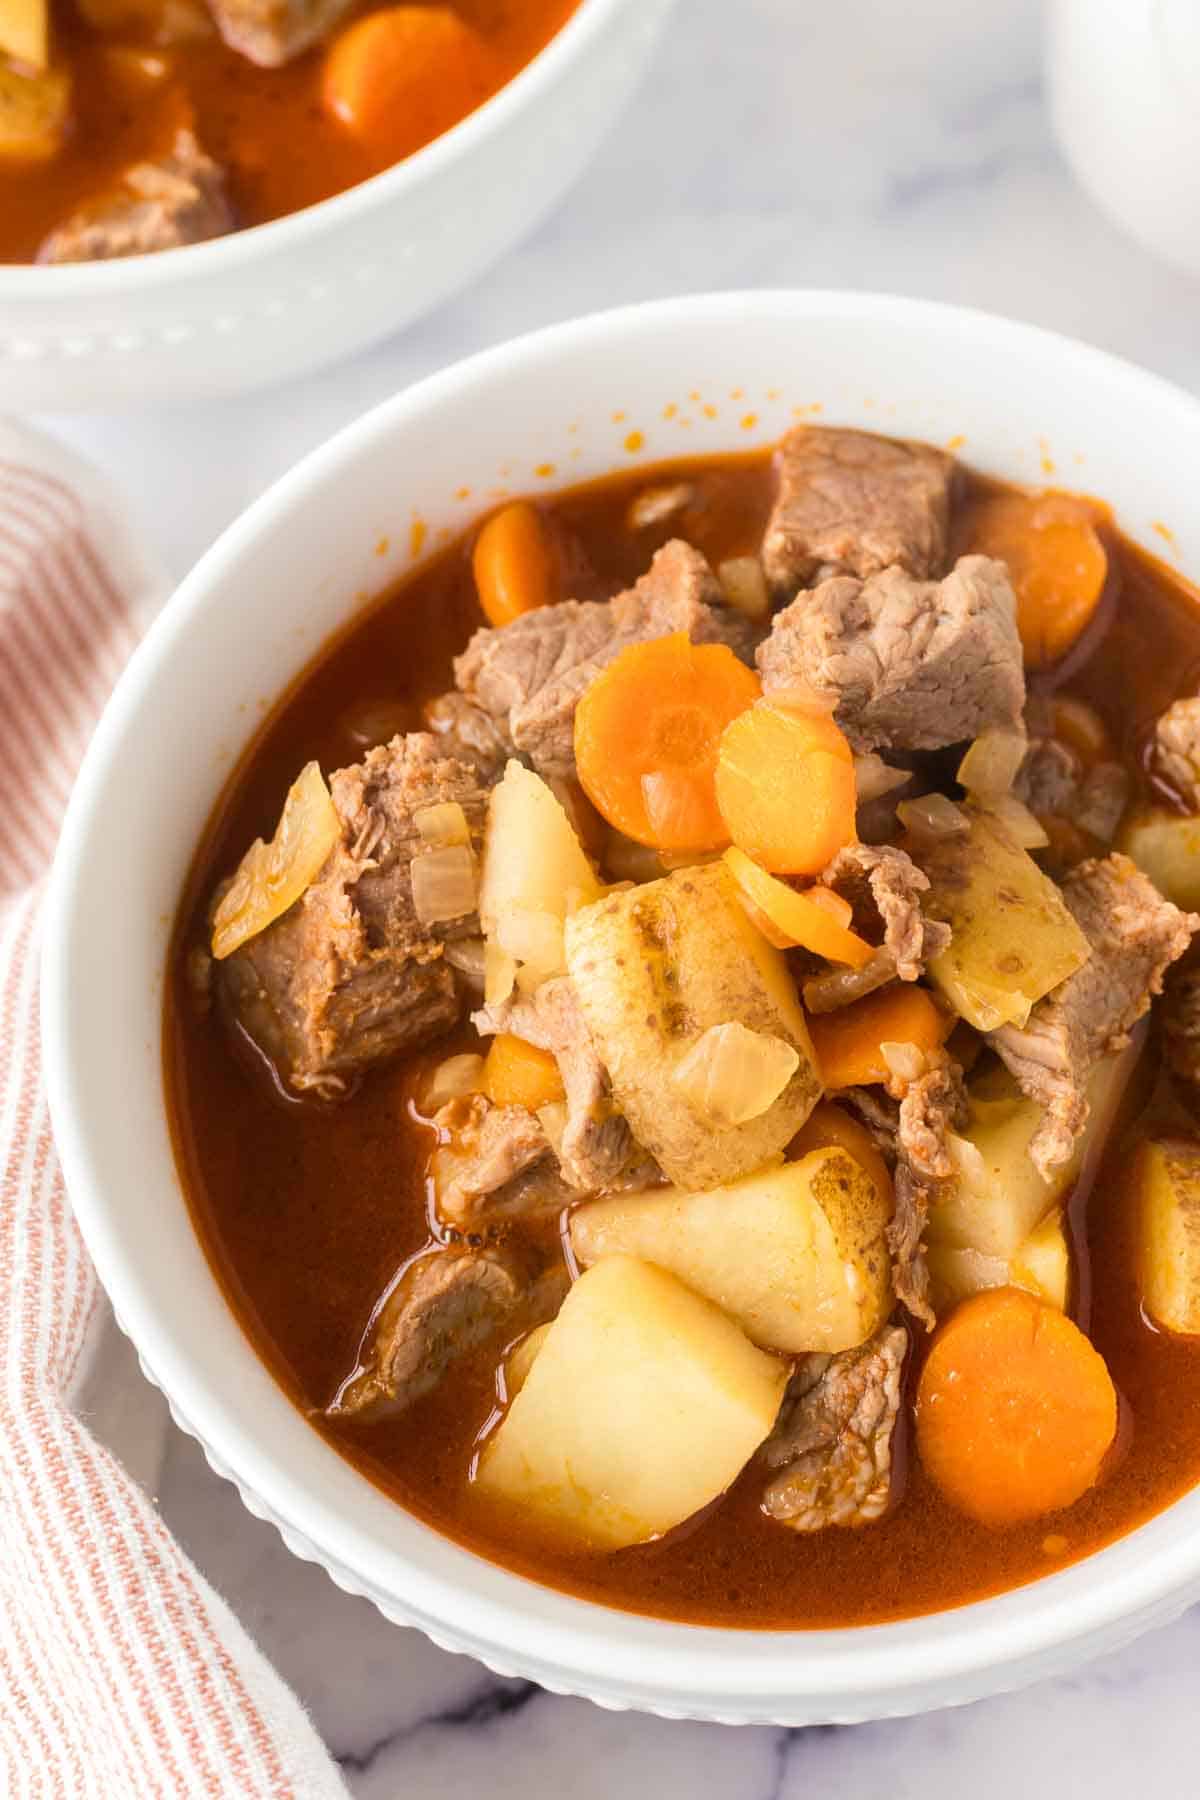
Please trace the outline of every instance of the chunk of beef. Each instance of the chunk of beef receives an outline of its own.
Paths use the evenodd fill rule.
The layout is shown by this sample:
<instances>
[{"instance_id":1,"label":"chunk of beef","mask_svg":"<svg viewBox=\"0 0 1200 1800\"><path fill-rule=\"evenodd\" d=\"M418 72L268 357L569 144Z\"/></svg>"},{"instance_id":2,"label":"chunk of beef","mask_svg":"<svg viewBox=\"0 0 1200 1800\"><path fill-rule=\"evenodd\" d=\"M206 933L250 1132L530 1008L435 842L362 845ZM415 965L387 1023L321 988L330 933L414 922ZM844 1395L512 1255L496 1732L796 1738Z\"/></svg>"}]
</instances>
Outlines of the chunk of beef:
<instances>
[{"instance_id":1,"label":"chunk of beef","mask_svg":"<svg viewBox=\"0 0 1200 1800\"><path fill-rule=\"evenodd\" d=\"M1126 1046L1129 1031L1161 990L1165 972L1186 950L1200 918L1184 914L1163 897L1127 857L1117 854L1079 864L1062 885L1063 898L1091 946L1089 961L1036 1005L1025 1027L1006 1025L988 1037L1025 1092L1045 1109L1031 1146L1032 1159L1044 1175L1068 1160L1088 1117L1086 1085L1093 1066L1102 1058Z\"/></svg>"},{"instance_id":2,"label":"chunk of beef","mask_svg":"<svg viewBox=\"0 0 1200 1800\"><path fill-rule=\"evenodd\" d=\"M443 1139L431 1157L430 1168L438 1217L446 1226L466 1233L511 1218L554 1214L578 1196L561 1177L556 1153L538 1116L519 1105L494 1106L482 1094L452 1100L440 1109L433 1121Z\"/></svg>"},{"instance_id":3,"label":"chunk of beef","mask_svg":"<svg viewBox=\"0 0 1200 1800\"><path fill-rule=\"evenodd\" d=\"M902 1327L889 1326L861 1346L833 1356L814 1354L801 1359L788 1387L777 1424L763 1451L769 1467L782 1471L767 1485L763 1509L773 1518L795 1530L809 1533L832 1526L859 1527L877 1520L886 1510L890 1495L893 1433L900 1406L902 1369L908 1341Z\"/></svg>"},{"instance_id":4,"label":"chunk of beef","mask_svg":"<svg viewBox=\"0 0 1200 1800\"><path fill-rule=\"evenodd\" d=\"M1164 1030L1167 1059L1174 1074L1190 1088L1200 1089L1200 968L1191 964L1173 973L1166 985L1165 999L1161 1012ZM1196 1095L1188 1094L1194 1104Z\"/></svg>"},{"instance_id":5,"label":"chunk of beef","mask_svg":"<svg viewBox=\"0 0 1200 1800\"><path fill-rule=\"evenodd\" d=\"M869 993L895 978L913 982L921 977L929 960L944 951L950 940L950 928L943 923L924 919L919 896L930 888L929 880L904 851L891 845L872 846L860 843L844 848L818 878L852 905L854 930L872 942L881 942L877 953L861 971L834 967L804 983L804 1001L810 1012L829 1012Z\"/></svg>"},{"instance_id":6,"label":"chunk of beef","mask_svg":"<svg viewBox=\"0 0 1200 1800\"><path fill-rule=\"evenodd\" d=\"M1105 845L1112 843L1129 797L1129 775L1121 764L1103 760L1086 769L1071 747L1052 737L1033 738L1014 783L1014 793L1039 819L1062 818Z\"/></svg>"},{"instance_id":7,"label":"chunk of beef","mask_svg":"<svg viewBox=\"0 0 1200 1800\"><path fill-rule=\"evenodd\" d=\"M351 0L208 0L219 34L229 46L258 66L273 68L285 64L323 38L350 9Z\"/></svg>"},{"instance_id":8,"label":"chunk of beef","mask_svg":"<svg viewBox=\"0 0 1200 1800\"><path fill-rule=\"evenodd\" d=\"M721 591L703 555L681 540L671 540L656 554L647 573L629 590L606 602L568 601L527 613L503 627L480 629L455 663L455 678L460 691L494 720L507 750L523 755L547 778L574 776L574 712L579 699L594 677L628 645L683 631L696 643L724 643L749 662L759 633L744 616L721 603Z\"/></svg>"},{"instance_id":9,"label":"chunk of beef","mask_svg":"<svg viewBox=\"0 0 1200 1800\"><path fill-rule=\"evenodd\" d=\"M838 576L801 595L779 614L757 656L766 694L801 689L836 703L836 717L857 751L880 749L930 750L975 737L991 726L1013 727L1020 721L1025 695L1022 650L1016 627L1015 600L1004 564L982 556L967 556L941 582L923 581L894 566L867 580Z\"/></svg>"},{"instance_id":10,"label":"chunk of beef","mask_svg":"<svg viewBox=\"0 0 1200 1800\"><path fill-rule=\"evenodd\" d=\"M655 1185L662 1178L657 1166L636 1143L627 1121L613 1102L608 1075L596 1051L570 978L563 976L541 983L530 1000L510 1000L472 1014L472 1022L482 1036L506 1031L556 1056L566 1093L567 1118L559 1149L562 1174L578 1196L622 1187Z\"/></svg>"},{"instance_id":11,"label":"chunk of beef","mask_svg":"<svg viewBox=\"0 0 1200 1800\"><path fill-rule=\"evenodd\" d=\"M921 579L942 573L946 561L951 487L956 469L952 457L925 445L891 440L859 431L801 426L784 438L778 457L779 490L762 542L764 572L777 593L788 595L822 577L839 572L865 578L895 564Z\"/></svg>"},{"instance_id":12,"label":"chunk of beef","mask_svg":"<svg viewBox=\"0 0 1200 1800\"><path fill-rule=\"evenodd\" d=\"M1200 812L1200 697L1177 699L1160 717L1156 725L1153 755L1156 773L1172 787L1191 812Z\"/></svg>"},{"instance_id":13,"label":"chunk of beef","mask_svg":"<svg viewBox=\"0 0 1200 1800\"><path fill-rule=\"evenodd\" d=\"M46 237L38 252L38 262L53 264L120 258L200 243L233 231L236 222L226 191L224 170L201 149L191 131L179 130L170 153L157 160L132 164L114 190L80 209Z\"/></svg>"},{"instance_id":14,"label":"chunk of beef","mask_svg":"<svg viewBox=\"0 0 1200 1800\"><path fill-rule=\"evenodd\" d=\"M562 1262L539 1268L530 1256L512 1246L451 1246L428 1251L406 1265L378 1304L361 1347L358 1365L339 1389L328 1410L329 1416L370 1421L398 1413L433 1390L454 1360L488 1343L530 1329L555 1315L570 1284Z\"/></svg>"},{"instance_id":15,"label":"chunk of beef","mask_svg":"<svg viewBox=\"0 0 1200 1800\"><path fill-rule=\"evenodd\" d=\"M948 1141L950 1134L966 1125L967 1103L960 1065L944 1052L926 1058L923 1069L909 1081L893 1082L894 1096L873 1088L849 1089L837 1096L864 1121L893 1171L895 1204L887 1235L893 1266L893 1284L898 1297L912 1315L932 1330L936 1320L929 1302L929 1277L922 1243L929 1209L940 1183L953 1178L956 1172Z\"/></svg>"},{"instance_id":16,"label":"chunk of beef","mask_svg":"<svg viewBox=\"0 0 1200 1800\"><path fill-rule=\"evenodd\" d=\"M426 726L437 738L443 755L477 768L482 781L491 784L500 778L511 751L494 719L480 707L455 690L427 702L423 710Z\"/></svg>"},{"instance_id":17,"label":"chunk of beef","mask_svg":"<svg viewBox=\"0 0 1200 1800\"><path fill-rule=\"evenodd\" d=\"M461 1011L459 983L443 952L446 942L479 932L474 915L426 928L413 907L411 865L421 845L412 817L423 808L443 801L460 803L476 838L482 832L486 794L475 769L442 756L433 736L416 732L370 751L361 763L334 773L329 788L342 825L341 839L307 892L282 917L220 964L220 988L233 1018L274 1067L285 1086L335 1096L345 1090L347 1076L391 1054L416 1047L456 1023Z\"/></svg>"}]
</instances>

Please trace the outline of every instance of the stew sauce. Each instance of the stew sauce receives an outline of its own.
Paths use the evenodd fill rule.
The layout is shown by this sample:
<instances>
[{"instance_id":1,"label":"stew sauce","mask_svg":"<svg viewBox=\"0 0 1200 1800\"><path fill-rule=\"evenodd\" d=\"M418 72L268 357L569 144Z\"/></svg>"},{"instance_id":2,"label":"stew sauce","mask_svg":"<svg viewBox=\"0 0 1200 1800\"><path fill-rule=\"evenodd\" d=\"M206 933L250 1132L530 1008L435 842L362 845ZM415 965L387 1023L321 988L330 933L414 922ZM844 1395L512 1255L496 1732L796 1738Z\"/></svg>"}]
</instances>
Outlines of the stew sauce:
<instances>
[{"instance_id":1,"label":"stew sauce","mask_svg":"<svg viewBox=\"0 0 1200 1800\"><path fill-rule=\"evenodd\" d=\"M179 921L165 1016L165 1079L181 1172L199 1236L238 1321L285 1390L335 1448L402 1506L482 1556L556 1587L627 1610L696 1623L751 1628L842 1627L931 1612L1021 1584L1099 1548L1162 1508L1200 1479L1200 1388L1195 1344L1154 1331L1140 1312L1122 1178L1139 1132L1150 1123L1192 1131L1158 1076L1157 1046L1150 1041L1094 1185L1073 1197L1076 1315L1107 1362L1121 1399L1121 1431L1102 1480L1068 1512L997 1534L950 1509L927 1481L900 1425L894 1494L904 1502L868 1529L799 1535L771 1522L759 1511L764 1474L753 1462L729 1496L661 1541L609 1555L568 1553L489 1513L465 1475L498 1404L495 1346L454 1365L435 1393L391 1421L332 1424L322 1413L355 1357L374 1303L400 1265L430 1242L432 1216L422 1171L434 1138L416 1103L423 1072L474 1037L469 1029L422 1057L374 1071L343 1104L290 1101L234 1054L218 1020L198 1014L187 984L186 947L203 939L207 898L252 837L272 832L282 792L310 757L331 769L361 756L365 744L420 724L420 704L449 685L451 659L480 621L465 540L448 549L370 608L309 669L279 705L231 781L197 857ZM1120 755L1136 767L1142 729L1200 668L1200 617L1191 590L1153 558L1105 527L1120 589L1106 630L1064 685L1100 710ZM755 548L772 496L766 454L671 465L695 487L693 506L657 532L628 532L624 513L648 474L607 479L556 498L551 509L579 535L602 577L631 582L666 535L685 534L715 561ZM976 479L959 511L958 549L969 548L971 497L993 489ZM915 1332L908 1391L918 1376L924 1333Z\"/></svg>"}]
</instances>

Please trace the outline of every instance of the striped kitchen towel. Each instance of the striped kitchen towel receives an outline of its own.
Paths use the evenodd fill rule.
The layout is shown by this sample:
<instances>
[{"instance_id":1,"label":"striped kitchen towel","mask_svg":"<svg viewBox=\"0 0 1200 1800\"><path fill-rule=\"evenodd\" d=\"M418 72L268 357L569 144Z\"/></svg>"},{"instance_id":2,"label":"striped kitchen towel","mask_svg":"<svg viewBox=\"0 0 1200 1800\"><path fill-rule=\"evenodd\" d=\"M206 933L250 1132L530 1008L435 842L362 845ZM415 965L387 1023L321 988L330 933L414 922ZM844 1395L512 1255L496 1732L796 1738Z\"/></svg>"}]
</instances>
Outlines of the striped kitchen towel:
<instances>
[{"instance_id":1,"label":"striped kitchen towel","mask_svg":"<svg viewBox=\"0 0 1200 1800\"><path fill-rule=\"evenodd\" d=\"M67 794L96 718L161 589L151 579L99 478L47 440L0 421L0 869L0 1793L6 1796L93 1796L116 1800L179 1796L345 1798L346 1789L303 1710L229 1610L174 1543L144 1491L71 1410L103 1299L73 1219L51 1136L39 1054L37 983L41 899Z\"/></svg>"}]
</instances>

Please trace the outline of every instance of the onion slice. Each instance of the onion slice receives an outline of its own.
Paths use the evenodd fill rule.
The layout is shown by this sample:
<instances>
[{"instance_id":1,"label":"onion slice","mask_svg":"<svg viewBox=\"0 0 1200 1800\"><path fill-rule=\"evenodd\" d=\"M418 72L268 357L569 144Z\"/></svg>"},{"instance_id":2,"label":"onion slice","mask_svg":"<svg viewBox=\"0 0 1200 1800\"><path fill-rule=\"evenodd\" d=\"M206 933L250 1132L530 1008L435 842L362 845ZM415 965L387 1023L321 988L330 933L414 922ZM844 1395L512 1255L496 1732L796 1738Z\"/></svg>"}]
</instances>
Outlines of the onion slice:
<instances>
[{"instance_id":1,"label":"onion slice","mask_svg":"<svg viewBox=\"0 0 1200 1800\"><path fill-rule=\"evenodd\" d=\"M796 1049L780 1037L756 1032L735 1021L711 1027L699 1036L673 1071L672 1079L694 1111L707 1124L718 1127L738 1126L765 1113L782 1094L800 1063Z\"/></svg>"},{"instance_id":2,"label":"onion slice","mask_svg":"<svg viewBox=\"0 0 1200 1800\"><path fill-rule=\"evenodd\" d=\"M900 821L916 836L931 839L941 839L965 834L970 830L969 820L960 807L944 795L934 792L901 802L896 810Z\"/></svg>"},{"instance_id":3,"label":"onion slice","mask_svg":"<svg viewBox=\"0 0 1200 1800\"><path fill-rule=\"evenodd\" d=\"M432 1113L451 1100L481 1092L484 1061L482 1054L464 1053L446 1059L435 1068L425 1089L423 1099L427 1110Z\"/></svg>"},{"instance_id":4,"label":"onion slice","mask_svg":"<svg viewBox=\"0 0 1200 1800\"><path fill-rule=\"evenodd\" d=\"M468 844L442 846L414 857L410 869L413 905L418 920L426 928L464 918L476 911L478 893L475 860Z\"/></svg>"},{"instance_id":5,"label":"onion slice","mask_svg":"<svg viewBox=\"0 0 1200 1800\"><path fill-rule=\"evenodd\" d=\"M984 731L972 742L964 756L957 772L957 781L973 796L988 801L1009 793L1026 754L1028 744L1024 729L994 727Z\"/></svg>"},{"instance_id":6,"label":"onion slice","mask_svg":"<svg viewBox=\"0 0 1200 1800\"><path fill-rule=\"evenodd\" d=\"M413 823L424 844L433 848L470 844L469 824L462 806L456 802L442 802L419 809L413 813Z\"/></svg>"},{"instance_id":7,"label":"onion slice","mask_svg":"<svg viewBox=\"0 0 1200 1800\"><path fill-rule=\"evenodd\" d=\"M753 621L760 622L768 616L770 609L770 596L761 563L755 555L727 559L720 564L716 571L720 585L729 604Z\"/></svg>"},{"instance_id":8,"label":"onion slice","mask_svg":"<svg viewBox=\"0 0 1200 1800\"><path fill-rule=\"evenodd\" d=\"M309 888L340 838L341 822L316 760L306 765L288 792L276 831L269 844L259 838L250 846L215 909L212 926L212 954L218 961L227 957L282 916Z\"/></svg>"}]
</instances>

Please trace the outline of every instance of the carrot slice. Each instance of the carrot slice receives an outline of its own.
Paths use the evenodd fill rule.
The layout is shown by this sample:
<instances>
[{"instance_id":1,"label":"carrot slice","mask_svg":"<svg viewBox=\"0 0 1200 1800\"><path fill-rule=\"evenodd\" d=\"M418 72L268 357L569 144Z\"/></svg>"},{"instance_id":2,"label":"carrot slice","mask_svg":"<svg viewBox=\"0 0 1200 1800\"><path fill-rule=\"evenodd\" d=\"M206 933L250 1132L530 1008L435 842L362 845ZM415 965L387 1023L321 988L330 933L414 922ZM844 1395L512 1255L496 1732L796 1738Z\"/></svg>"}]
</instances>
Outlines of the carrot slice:
<instances>
[{"instance_id":1,"label":"carrot slice","mask_svg":"<svg viewBox=\"0 0 1200 1800\"><path fill-rule=\"evenodd\" d=\"M551 1053L530 1044L510 1033L500 1033L494 1037L484 1062L481 1080L482 1091L496 1106L517 1105L535 1111L542 1106L564 1098L564 1089L557 1061Z\"/></svg>"},{"instance_id":2,"label":"carrot slice","mask_svg":"<svg viewBox=\"0 0 1200 1800\"><path fill-rule=\"evenodd\" d=\"M1093 1485L1117 1431L1117 1396L1104 1361L1081 1330L1055 1307L1020 1289L1003 1287L978 1294L960 1305L936 1334L920 1380L915 1418L920 1460L943 1496L956 1508L994 1528L1012 1526L1071 1505Z\"/></svg>"},{"instance_id":3,"label":"carrot slice","mask_svg":"<svg viewBox=\"0 0 1200 1800\"><path fill-rule=\"evenodd\" d=\"M735 846L726 851L724 859L741 892L772 927L772 940L781 948L800 946L829 960L861 970L875 954L872 946L845 926L837 914L822 898L813 898L794 889L762 869ZM821 893L836 903L838 897L823 889Z\"/></svg>"},{"instance_id":4,"label":"carrot slice","mask_svg":"<svg viewBox=\"0 0 1200 1800\"><path fill-rule=\"evenodd\" d=\"M718 748L726 726L755 701L761 691L757 678L723 645L693 645L684 632L628 647L586 688L575 713L575 751L579 782L604 818L626 836L654 849L677 851L721 849L730 839L717 805L714 781Z\"/></svg>"},{"instance_id":5,"label":"carrot slice","mask_svg":"<svg viewBox=\"0 0 1200 1800\"><path fill-rule=\"evenodd\" d=\"M953 1026L953 1020L941 1010L922 987L898 983L831 1013L810 1017L808 1024L825 1088L833 1090L888 1081L890 1074L881 1046L889 1043L912 1044L928 1054L941 1047Z\"/></svg>"},{"instance_id":6,"label":"carrot slice","mask_svg":"<svg viewBox=\"0 0 1200 1800\"><path fill-rule=\"evenodd\" d=\"M351 134L389 162L400 159L443 133L483 102L497 85L486 41L449 7L433 5L396 5L371 12L353 22L334 39L325 55L321 84L321 103Z\"/></svg>"},{"instance_id":7,"label":"carrot slice","mask_svg":"<svg viewBox=\"0 0 1200 1800\"><path fill-rule=\"evenodd\" d=\"M830 717L785 709L765 701L735 719L722 737L716 775L717 801L732 841L758 864L777 874L817 874L855 835L856 795L852 753L844 735Z\"/></svg>"},{"instance_id":8,"label":"carrot slice","mask_svg":"<svg viewBox=\"0 0 1200 1800\"><path fill-rule=\"evenodd\" d=\"M503 626L524 613L544 607L558 598L554 555L547 529L537 508L522 500L503 507L485 523L474 545L473 571L482 609L493 626Z\"/></svg>"},{"instance_id":9,"label":"carrot slice","mask_svg":"<svg viewBox=\"0 0 1200 1800\"><path fill-rule=\"evenodd\" d=\"M892 1178L883 1157L866 1127L843 1108L831 1102L822 1101L818 1104L788 1148L788 1158L795 1162L814 1150L832 1147L844 1149L873 1180L881 1196L890 1208L893 1196Z\"/></svg>"},{"instance_id":10,"label":"carrot slice","mask_svg":"<svg viewBox=\"0 0 1200 1800\"><path fill-rule=\"evenodd\" d=\"M1017 601L1017 622L1028 668L1041 668L1059 661L1079 638L1097 610L1109 574L1107 554L1095 527L1096 509L1087 502L1067 495L996 495L981 501L972 513L968 533L971 549L1006 562Z\"/></svg>"}]
</instances>

